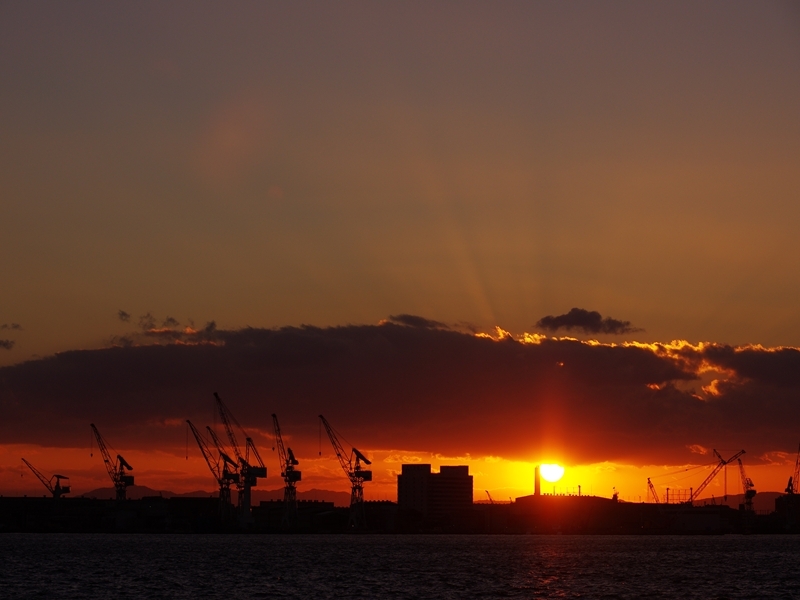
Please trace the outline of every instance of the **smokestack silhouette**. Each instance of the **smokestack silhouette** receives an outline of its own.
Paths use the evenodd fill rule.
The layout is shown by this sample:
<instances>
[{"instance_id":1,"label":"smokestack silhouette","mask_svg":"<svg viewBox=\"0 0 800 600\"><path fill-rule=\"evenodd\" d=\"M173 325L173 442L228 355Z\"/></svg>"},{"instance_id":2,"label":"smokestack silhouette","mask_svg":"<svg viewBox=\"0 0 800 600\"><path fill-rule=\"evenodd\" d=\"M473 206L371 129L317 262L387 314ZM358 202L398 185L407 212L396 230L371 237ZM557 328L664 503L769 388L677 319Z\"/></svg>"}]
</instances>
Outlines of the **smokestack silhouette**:
<instances>
[{"instance_id":1,"label":"smokestack silhouette","mask_svg":"<svg viewBox=\"0 0 800 600\"><path fill-rule=\"evenodd\" d=\"M534 496L541 496L541 488L540 469L539 465L535 465L534 486Z\"/></svg>"}]
</instances>

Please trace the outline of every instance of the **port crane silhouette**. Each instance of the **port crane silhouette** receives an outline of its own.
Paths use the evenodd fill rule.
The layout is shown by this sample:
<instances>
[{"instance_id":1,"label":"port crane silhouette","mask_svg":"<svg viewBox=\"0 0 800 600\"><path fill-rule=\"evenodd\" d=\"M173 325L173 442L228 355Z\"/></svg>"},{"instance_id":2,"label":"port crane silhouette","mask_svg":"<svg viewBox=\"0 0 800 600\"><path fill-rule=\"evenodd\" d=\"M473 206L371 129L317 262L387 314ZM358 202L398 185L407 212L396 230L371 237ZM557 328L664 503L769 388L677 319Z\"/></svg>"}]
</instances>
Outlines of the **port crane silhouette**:
<instances>
[{"instance_id":1,"label":"port crane silhouette","mask_svg":"<svg viewBox=\"0 0 800 600\"><path fill-rule=\"evenodd\" d=\"M57 499L70 492L69 478L63 475L55 474L48 479L29 462L24 458L21 459L48 490L52 494L53 498ZM68 485L61 485L62 480L66 481Z\"/></svg>"},{"instance_id":2,"label":"port crane silhouette","mask_svg":"<svg viewBox=\"0 0 800 600\"><path fill-rule=\"evenodd\" d=\"M126 488L134 484L134 476L125 474L134 468L119 454L117 454L116 461L112 461L106 442L94 424L89 424L95 437L107 471L114 485L116 493L116 500L121 501L126 500Z\"/></svg>"},{"instance_id":3,"label":"port crane silhouette","mask_svg":"<svg viewBox=\"0 0 800 600\"><path fill-rule=\"evenodd\" d=\"M217 393L215 391L214 396L219 415L236 458L239 468L239 479L237 483L238 498L237 503L242 521L249 522L251 518L251 488L256 486L258 478L267 478L267 470L251 437L249 437ZM234 423L245 435L245 454L242 455L233 427ZM220 446L214 435L215 443ZM253 464L254 460L258 464Z\"/></svg>"},{"instance_id":4,"label":"port crane silhouette","mask_svg":"<svg viewBox=\"0 0 800 600\"><path fill-rule=\"evenodd\" d=\"M719 473L724 468L730 463L740 458L746 451L742 450L725 460L715 448L713 452L718 461L709 475L696 489L690 489L689 499L684 502L690 505L699 498L700 495ZM651 478L647 478L648 491L655 503L661 503L655 487L652 482ZM669 488L667 488L667 495L666 502L669 502Z\"/></svg>"},{"instance_id":5,"label":"port crane silhouette","mask_svg":"<svg viewBox=\"0 0 800 600\"><path fill-rule=\"evenodd\" d=\"M737 458L744 495L744 502L745 510L753 512L753 498L756 494L755 486L751 479L747 477L743 463L741 458Z\"/></svg>"},{"instance_id":6,"label":"port crane silhouette","mask_svg":"<svg viewBox=\"0 0 800 600\"><path fill-rule=\"evenodd\" d=\"M272 415L276 444L282 477L284 481L284 491L283 504L284 512L281 525L285 528L292 529L296 527L297 523L297 508L296 485L301 479L301 471L294 468L300 464L290 447L285 447L277 415L273 413Z\"/></svg>"},{"instance_id":7,"label":"port crane silhouette","mask_svg":"<svg viewBox=\"0 0 800 600\"><path fill-rule=\"evenodd\" d=\"M799 493L798 486L800 486L800 447L799 445L793 475L789 478L785 493L792 495Z\"/></svg>"},{"instance_id":8,"label":"port crane silhouette","mask_svg":"<svg viewBox=\"0 0 800 600\"><path fill-rule=\"evenodd\" d=\"M199 432L191 421L187 419L188 424L207 464L219 487L220 515L226 516L231 505L231 484L239 482L239 475L236 470L237 464L220 448L218 439L213 439L217 452L216 457L209 446L208 442L203 435ZM233 470L228 470L229 464Z\"/></svg>"},{"instance_id":9,"label":"port crane silhouette","mask_svg":"<svg viewBox=\"0 0 800 600\"><path fill-rule=\"evenodd\" d=\"M352 530L362 530L366 528L366 519L364 507L363 488L363 482L372 481L372 470L363 470L361 464L370 465L371 463L357 448L353 447L350 453L346 453L335 432L323 415L318 415L326 431L341 466L351 483L351 498L348 525Z\"/></svg>"},{"instance_id":10,"label":"port crane silhouette","mask_svg":"<svg viewBox=\"0 0 800 600\"><path fill-rule=\"evenodd\" d=\"M698 488L693 491L687 503L692 504L717 475L726 465L737 459L745 453L745 450L741 450L730 458L726 460L722 457L716 449L713 450L714 455L718 458L719 462L714 468L711 473L701 484Z\"/></svg>"}]
</instances>

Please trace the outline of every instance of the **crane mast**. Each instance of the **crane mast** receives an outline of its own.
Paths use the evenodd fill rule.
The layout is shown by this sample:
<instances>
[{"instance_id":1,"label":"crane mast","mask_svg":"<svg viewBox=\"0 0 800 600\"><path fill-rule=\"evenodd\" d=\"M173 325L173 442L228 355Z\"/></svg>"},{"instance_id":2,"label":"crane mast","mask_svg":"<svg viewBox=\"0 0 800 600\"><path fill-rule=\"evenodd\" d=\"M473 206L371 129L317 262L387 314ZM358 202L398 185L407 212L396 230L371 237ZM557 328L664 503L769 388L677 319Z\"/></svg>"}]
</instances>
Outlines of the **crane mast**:
<instances>
[{"instance_id":1,"label":"crane mast","mask_svg":"<svg viewBox=\"0 0 800 600\"><path fill-rule=\"evenodd\" d=\"M22 460L52 495L56 499L60 498L62 495L70 492L70 488L69 484L62 486L60 481L65 479L68 483L68 477L63 475L55 474L50 478L48 479L29 462L26 459L22 458Z\"/></svg>"},{"instance_id":2,"label":"crane mast","mask_svg":"<svg viewBox=\"0 0 800 600\"><path fill-rule=\"evenodd\" d=\"M240 513L240 517L243 522L248 522L252 519L251 512L251 488L257 485L258 478L267 478L267 470L251 437L246 437L245 457L241 454L232 424L235 423L243 432L243 429L217 393L215 391L214 396L220 417L236 458L239 464L239 480L237 484L238 497L237 501ZM258 461L258 465L252 465L250 461L251 454Z\"/></svg>"},{"instance_id":3,"label":"crane mast","mask_svg":"<svg viewBox=\"0 0 800 600\"><path fill-rule=\"evenodd\" d=\"M93 423L90 426L94 434L106 468L109 475L114 485L116 493L116 498L118 501L126 499L126 491L127 487L134 484L134 477L130 475L126 475L125 470L133 470L133 467L129 465L121 455L117 454L116 461L112 461L111 457L106 444L103 438Z\"/></svg>"},{"instance_id":4,"label":"crane mast","mask_svg":"<svg viewBox=\"0 0 800 600\"><path fill-rule=\"evenodd\" d=\"M756 494L755 486L750 478L746 476L745 469L741 458L737 458L742 484L744 495L744 504L745 510L752 512L753 510L753 498Z\"/></svg>"},{"instance_id":5,"label":"crane mast","mask_svg":"<svg viewBox=\"0 0 800 600\"><path fill-rule=\"evenodd\" d=\"M228 515L228 509L231 504L231 494L230 489L231 483L237 482L239 478L237 473L229 471L227 467L230 460L217 446L217 457L215 458L213 453L206 440L191 422L187 419L187 424L191 429L203 456L207 464L219 486L220 515Z\"/></svg>"},{"instance_id":6,"label":"crane mast","mask_svg":"<svg viewBox=\"0 0 800 600\"><path fill-rule=\"evenodd\" d=\"M341 466L351 483L351 499L349 521L349 527L357 530L366 529L366 520L364 508L363 489L363 482L372 480L372 470L362 470L361 463L370 466L371 462L354 446L348 456L333 429L323 415L318 415L326 431Z\"/></svg>"},{"instance_id":7,"label":"crane mast","mask_svg":"<svg viewBox=\"0 0 800 600\"><path fill-rule=\"evenodd\" d=\"M715 449L713 451L715 455L719 460L719 462L714 468L711 473L698 488L693 491L687 503L692 504L699 496L702 492L711 482L722 469L729 463L737 459L746 452L743 449L726 461Z\"/></svg>"},{"instance_id":8,"label":"crane mast","mask_svg":"<svg viewBox=\"0 0 800 600\"><path fill-rule=\"evenodd\" d=\"M272 416L276 442L281 472L281 476L284 481L284 497L283 501L284 513L282 520L282 526L288 528L294 528L297 524L297 510L296 483L301 480L301 471L294 469L300 463L295 457L291 449L284 446L280 427L277 416L273 412Z\"/></svg>"}]
</instances>

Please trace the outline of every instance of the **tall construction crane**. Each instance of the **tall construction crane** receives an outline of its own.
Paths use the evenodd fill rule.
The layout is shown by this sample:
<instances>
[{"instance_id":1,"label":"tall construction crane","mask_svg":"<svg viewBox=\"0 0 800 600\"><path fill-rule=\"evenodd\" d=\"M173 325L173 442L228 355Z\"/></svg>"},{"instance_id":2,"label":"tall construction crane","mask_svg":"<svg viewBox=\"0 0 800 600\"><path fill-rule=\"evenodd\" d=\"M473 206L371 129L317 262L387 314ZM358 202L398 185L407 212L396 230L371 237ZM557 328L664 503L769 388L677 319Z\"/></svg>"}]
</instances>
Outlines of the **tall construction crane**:
<instances>
[{"instance_id":1,"label":"tall construction crane","mask_svg":"<svg viewBox=\"0 0 800 600\"><path fill-rule=\"evenodd\" d=\"M485 492L487 496L490 503L490 504L494 505L494 501L489 491L487 490L485 490Z\"/></svg>"},{"instance_id":2,"label":"tall construction crane","mask_svg":"<svg viewBox=\"0 0 800 600\"><path fill-rule=\"evenodd\" d=\"M648 478L647 481L648 488L651 495L655 503L660 503L660 501L655 487L652 483L650 478Z\"/></svg>"},{"instance_id":3,"label":"tall construction crane","mask_svg":"<svg viewBox=\"0 0 800 600\"><path fill-rule=\"evenodd\" d=\"M737 457L740 473L744 495L744 501L745 510L752 512L753 510L753 498L756 494L755 486L750 478L746 476L745 468L741 459Z\"/></svg>"},{"instance_id":4,"label":"tall construction crane","mask_svg":"<svg viewBox=\"0 0 800 600\"><path fill-rule=\"evenodd\" d=\"M238 498L238 504L242 520L249 521L251 517L251 488L256 486L258 478L267 478L267 470L252 439L246 436L245 455L243 456L240 450L233 426L234 423L244 434L244 430L216 392L214 396L220 417L239 466L239 480L237 484ZM251 454L258 464L252 464Z\"/></svg>"},{"instance_id":5,"label":"tall construction crane","mask_svg":"<svg viewBox=\"0 0 800 600\"><path fill-rule=\"evenodd\" d=\"M284 445L280 428L277 416L273 412L272 416L276 442L281 472L281 476L284 481L284 496L283 500L284 514L282 520L282 526L288 528L294 528L297 523L297 510L296 483L301 480L301 471L294 469L300 463L295 457L291 448Z\"/></svg>"},{"instance_id":6,"label":"tall construction crane","mask_svg":"<svg viewBox=\"0 0 800 600\"><path fill-rule=\"evenodd\" d=\"M792 476L790 476L787 487L785 491L788 494L798 494L798 488L800 485L800 447L799 445L795 464L795 468Z\"/></svg>"},{"instance_id":7,"label":"tall construction crane","mask_svg":"<svg viewBox=\"0 0 800 600\"><path fill-rule=\"evenodd\" d=\"M235 472L236 463L229 458L224 452L217 447L218 452L216 458L210 448L207 441L191 422L191 420L186 421L191 430L207 464L219 486L220 514L226 515L231 504L231 494L230 489L231 483L236 483L239 479L239 475ZM234 471L229 471L228 467L229 463L233 465Z\"/></svg>"},{"instance_id":8,"label":"tall construction crane","mask_svg":"<svg viewBox=\"0 0 800 600\"><path fill-rule=\"evenodd\" d=\"M57 499L70 492L69 478L66 476L55 474L48 479L29 462L23 458L21 459L48 490L52 494L53 498ZM66 485L61 485L62 480L66 480Z\"/></svg>"},{"instance_id":9,"label":"tall construction crane","mask_svg":"<svg viewBox=\"0 0 800 600\"><path fill-rule=\"evenodd\" d=\"M714 468L711 473L701 484L697 489L694 490L686 504L692 504L697 499L702 492L711 482L722 469L729 463L737 459L746 452L742 450L730 458L726 460L714 449L713 451L715 455L719 460L719 462Z\"/></svg>"},{"instance_id":10,"label":"tall construction crane","mask_svg":"<svg viewBox=\"0 0 800 600\"><path fill-rule=\"evenodd\" d=\"M114 485L116 492L116 498L118 501L126 499L126 488L134 484L134 477L131 475L126 475L125 470L133 470L133 467L119 454L117 454L116 461L112 461L106 445L105 441L93 423L90 426L94 434L105 465L108 473Z\"/></svg>"},{"instance_id":11,"label":"tall construction crane","mask_svg":"<svg viewBox=\"0 0 800 600\"><path fill-rule=\"evenodd\" d=\"M350 453L346 454L333 429L323 415L318 415L325 429L341 466L351 483L351 498L349 520L348 524L351 529L361 530L366 528L366 520L364 508L363 483L372 480L372 470L362 470L361 464L370 465L371 463L359 450L353 447Z\"/></svg>"}]
</instances>

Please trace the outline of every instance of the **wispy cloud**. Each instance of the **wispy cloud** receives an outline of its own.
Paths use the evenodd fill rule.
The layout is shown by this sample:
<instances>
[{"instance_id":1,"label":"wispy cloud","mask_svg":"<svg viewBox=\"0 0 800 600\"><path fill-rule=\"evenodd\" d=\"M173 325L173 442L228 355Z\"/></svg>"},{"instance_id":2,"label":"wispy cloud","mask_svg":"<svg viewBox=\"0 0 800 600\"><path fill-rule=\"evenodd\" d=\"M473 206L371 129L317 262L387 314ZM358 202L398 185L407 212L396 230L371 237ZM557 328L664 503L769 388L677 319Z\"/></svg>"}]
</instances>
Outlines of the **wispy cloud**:
<instances>
[{"instance_id":1,"label":"wispy cloud","mask_svg":"<svg viewBox=\"0 0 800 600\"><path fill-rule=\"evenodd\" d=\"M397 315L390 315L386 321L415 328L444 329L450 328L445 324L441 322L424 318L420 316L407 314L401 314Z\"/></svg>"},{"instance_id":2,"label":"wispy cloud","mask_svg":"<svg viewBox=\"0 0 800 600\"><path fill-rule=\"evenodd\" d=\"M149 312L139 317L138 325L140 329L144 331L151 330L156 328L156 320L154 316Z\"/></svg>"},{"instance_id":3,"label":"wispy cloud","mask_svg":"<svg viewBox=\"0 0 800 600\"><path fill-rule=\"evenodd\" d=\"M161 320L152 313L148 312L139 317L136 325L136 329L125 334L112 336L109 340L109 345L116 347L128 347L146 345L172 343L206 343L215 341L216 323L212 321L208 322L203 328L195 329L193 320L189 319L187 326L182 327L179 321L173 317L168 316ZM118 313L118 318L124 322L131 322L131 314L121 309Z\"/></svg>"}]
</instances>

